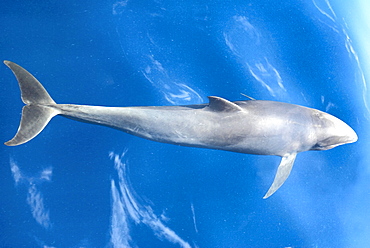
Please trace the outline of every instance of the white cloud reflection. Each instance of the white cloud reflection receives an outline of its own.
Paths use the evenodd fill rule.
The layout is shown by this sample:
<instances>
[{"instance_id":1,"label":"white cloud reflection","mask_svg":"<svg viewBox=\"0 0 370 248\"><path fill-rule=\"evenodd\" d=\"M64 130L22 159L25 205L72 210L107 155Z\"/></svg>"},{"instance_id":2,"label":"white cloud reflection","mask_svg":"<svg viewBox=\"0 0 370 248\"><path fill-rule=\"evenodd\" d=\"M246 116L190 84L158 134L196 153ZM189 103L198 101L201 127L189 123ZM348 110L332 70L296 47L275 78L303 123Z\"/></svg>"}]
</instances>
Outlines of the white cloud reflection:
<instances>
[{"instance_id":1,"label":"white cloud reflection","mask_svg":"<svg viewBox=\"0 0 370 248\"><path fill-rule=\"evenodd\" d=\"M38 189L36 185L32 183L30 183L30 185L28 189L27 202L31 209L32 214L37 223L47 229L51 226L50 218L49 215L49 211L45 208L44 203L43 197L41 193Z\"/></svg>"},{"instance_id":2,"label":"white cloud reflection","mask_svg":"<svg viewBox=\"0 0 370 248\"><path fill-rule=\"evenodd\" d=\"M195 232L198 233L198 229L197 227L195 213L194 205L195 204L191 203L191 209L193 221Z\"/></svg>"},{"instance_id":3,"label":"white cloud reflection","mask_svg":"<svg viewBox=\"0 0 370 248\"><path fill-rule=\"evenodd\" d=\"M143 76L155 87L162 93L167 101L172 104L187 104L195 102L203 103L203 99L199 93L189 85L181 81L180 77L175 75L170 75L164 67L162 63L155 59L153 55L147 55L146 57L148 60L148 64L142 72Z\"/></svg>"},{"instance_id":4,"label":"white cloud reflection","mask_svg":"<svg viewBox=\"0 0 370 248\"><path fill-rule=\"evenodd\" d=\"M225 44L238 61L248 73L254 77L257 82L259 82L262 87L268 91L270 95L276 98L282 98L287 96L287 90L284 85L282 77L276 67L275 67L270 55L270 49L268 43L261 30L250 22L246 16L235 16L230 21L230 23L223 33Z\"/></svg>"},{"instance_id":5,"label":"white cloud reflection","mask_svg":"<svg viewBox=\"0 0 370 248\"><path fill-rule=\"evenodd\" d=\"M31 211L33 217L37 223L46 229L51 228L51 223L49 214L49 210L45 208L43 196L38 186L42 183L46 181L51 181L52 171L51 167L45 169L38 175L33 177L27 176L23 173L21 171L19 167L16 162L12 159L10 159L10 164L11 170L16 186L20 184L25 185L28 189L27 197L26 199Z\"/></svg>"},{"instance_id":6,"label":"white cloud reflection","mask_svg":"<svg viewBox=\"0 0 370 248\"><path fill-rule=\"evenodd\" d=\"M127 178L126 173L126 164L122 160L125 154L125 152L120 156L111 152L109 157L114 160L114 164L118 177L118 181L111 179L112 206L111 229L111 236L110 240L113 247L132 247L136 246L130 235L130 222L134 222L136 224L143 224L150 228L156 236L162 240L166 240L174 244L177 244L181 247L187 248L191 246L174 232L174 231L165 225L161 220L164 216L157 216L149 205L142 205L135 196L135 192L132 188L130 183Z\"/></svg>"},{"instance_id":7,"label":"white cloud reflection","mask_svg":"<svg viewBox=\"0 0 370 248\"><path fill-rule=\"evenodd\" d=\"M283 81L279 73L276 68L275 68L271 65L266 57L262 60L252 65L247 64L249 71L254 78L265 88L267 89L270 94L271 95L275 97L276 97L276 92L286 92L286 90L283 84Z\"/></svg>"},{"instance_id":8,"label":"white cloud reflection","mask_svg":"<svg viewBox=\"0 0 370 248\"><path fill-rule=\"evenodd\" d=\"M365 52L365 54L369 54L370 50L368 44L368 31L370 27L366 28L366 24L367 24L369 6L364 5L360 7L358 4L362 5L362 1L357 1L353 8L354 8L353 15L349 15L349 25L347 22L346 18L338 19L336 14L329 1L327 0L319 2L313 0L312 2L317 10L321 13L324 18L319 20L339 34L344 35L344 44L350 58L354 59L357 65L358 69L358 81L362 83L363 91L363 102L365 107L368 112L370 112L370 107L367 100L368 96L368 92L367 79L366 75L367 70L363 68L367 68L370 67L370 62L367 61L368 56L363 57L361 61L358 54L355 49L351 38L349 32L351 32L357 43L360 54Z\"/></svg>"}]
</instances>

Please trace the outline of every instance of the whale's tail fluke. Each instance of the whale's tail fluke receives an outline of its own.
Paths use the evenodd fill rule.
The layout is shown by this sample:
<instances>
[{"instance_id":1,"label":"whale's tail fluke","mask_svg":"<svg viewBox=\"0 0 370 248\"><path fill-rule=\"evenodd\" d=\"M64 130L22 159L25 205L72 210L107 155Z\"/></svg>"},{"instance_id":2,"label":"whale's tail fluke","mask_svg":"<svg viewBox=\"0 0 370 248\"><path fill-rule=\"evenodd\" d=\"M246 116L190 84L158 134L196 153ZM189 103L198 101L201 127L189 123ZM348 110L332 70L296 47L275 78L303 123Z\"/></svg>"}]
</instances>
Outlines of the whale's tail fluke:
<instances>
[{"instance_id":1,"label":"whale's tail fluke","mask_svg":"<svg viewBox=\"0 0 370 248\"><path fill-rule=\"evenodd\" d=\"M38 80L22 67L10 61L4 61L5 64L12 70L18 81L21 92L21 99L27 105L23 107L20 125L16 134L11 140L5 143L5 145L14 146L25 143L32 139L40 133L52 118L60 113L56 108L53 108L56 104Z\"/></svg>"}]
</instances>

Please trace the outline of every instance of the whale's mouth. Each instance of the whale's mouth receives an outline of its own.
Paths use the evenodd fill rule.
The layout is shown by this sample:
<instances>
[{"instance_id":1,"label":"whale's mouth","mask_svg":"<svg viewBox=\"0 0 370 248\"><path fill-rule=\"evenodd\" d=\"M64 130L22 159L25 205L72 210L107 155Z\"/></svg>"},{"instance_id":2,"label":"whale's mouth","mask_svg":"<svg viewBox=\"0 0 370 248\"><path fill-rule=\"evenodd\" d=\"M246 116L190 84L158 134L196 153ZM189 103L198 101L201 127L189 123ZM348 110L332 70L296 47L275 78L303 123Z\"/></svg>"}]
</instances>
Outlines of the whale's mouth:
<instances>
[{"instance_id":1,"label":"whale's mouth","mask_svg":"<svg viewBox=\"0 0 370 248\"><path fill-rule=\"evenodd\" d=\"M358 138L357 139L357 135L353 136L347 137L331 137L319 142L313 146L310 150L328 150L336 147L342 145L356 142Z\"/></svg>"},{"instance_id":2,"label":"whale's mouth","mask_svg":"<svg viewBox=\"0 0 370 248\"><path fill-rule=\"evenodd\" d=\"M319 150L317 151L328 150L334 148L341 145L347 144L347 142L343 142L345 143L340 143L329 145L323 145L325 146L318 144L314 145L310 150Z\"/></svg>"}]
</instances>

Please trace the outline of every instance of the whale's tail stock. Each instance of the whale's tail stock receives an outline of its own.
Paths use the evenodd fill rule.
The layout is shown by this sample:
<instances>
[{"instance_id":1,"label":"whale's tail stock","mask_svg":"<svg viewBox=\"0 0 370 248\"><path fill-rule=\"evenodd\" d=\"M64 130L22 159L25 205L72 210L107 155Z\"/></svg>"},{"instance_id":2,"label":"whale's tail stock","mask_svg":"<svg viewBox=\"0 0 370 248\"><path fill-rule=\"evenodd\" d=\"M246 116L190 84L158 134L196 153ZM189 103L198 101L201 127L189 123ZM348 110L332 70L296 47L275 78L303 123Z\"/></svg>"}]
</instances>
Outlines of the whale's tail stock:
<instances>
[{"instance_id":1,"label":"whale's tail stock","mask_svg":"<svg viewBox=\"0 0 370 248\"><path fill-rule=\"evenodd\" d=\"M3 61L12 71L16 77L20 88L22 101L27 105L22 108L22 116L18 130L15 136L10 140L4 143L5 145L12 146L16 146L27 142L37 136L45 127L52 118L60 113L57 109L52 107L52 106L56 104L45 89L37 79L26 70L20 66L10 61Z\"/></svg>"}]
</instances>

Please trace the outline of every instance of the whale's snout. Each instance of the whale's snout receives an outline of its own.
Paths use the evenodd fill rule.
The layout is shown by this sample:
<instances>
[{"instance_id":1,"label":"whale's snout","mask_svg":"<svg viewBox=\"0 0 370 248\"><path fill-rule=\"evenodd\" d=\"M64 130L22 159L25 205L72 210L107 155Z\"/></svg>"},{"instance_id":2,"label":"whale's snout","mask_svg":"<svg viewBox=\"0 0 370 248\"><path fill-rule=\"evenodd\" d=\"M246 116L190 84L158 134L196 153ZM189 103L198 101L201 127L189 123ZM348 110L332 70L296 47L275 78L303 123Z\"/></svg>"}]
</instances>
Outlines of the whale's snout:
<instances>
[{"instance_id":1,"label":"whale's snout","mask_svg":"<svg viewBox=\"0 0 370 248\"><path fill-rule=\"evenodd\" d=\"M347 140L348 142L346 143L353 143L357 141L358 139L358 137L356 133L351 127L347 125L349 130L347 130Z\"/></svg>"},{"instance_id":2,"label":"whale's snout","mask_svg":"<svg viewBox=\"0 0 370 248\"><path fill-rule=\"evenodd\" d=\"M315 146L313 146L311 150L327 150L335 147L340 145L352 143L356 142L358 139L356 132L347 124L341 120L329 114L321 112L319 116L315 121L317 122L315 126L319 129L317 138L317 142Z\"/></svg>"},{"instance_id":3,"label":"whale's snout","mask_svg":"<svg viewBox=\"0 0 370 248\"><path fill-rule=\"evenodd\" d=\"M341 120L333 116L331 116L330 121L332 121L334 125L331 131L333 132L333 135L337 137L339 142L341 142L342 143L338 145L344 144L353 143L357 141L358 139L358 137L355 131L347 124Z\"/></svg>"}]
</instances>

